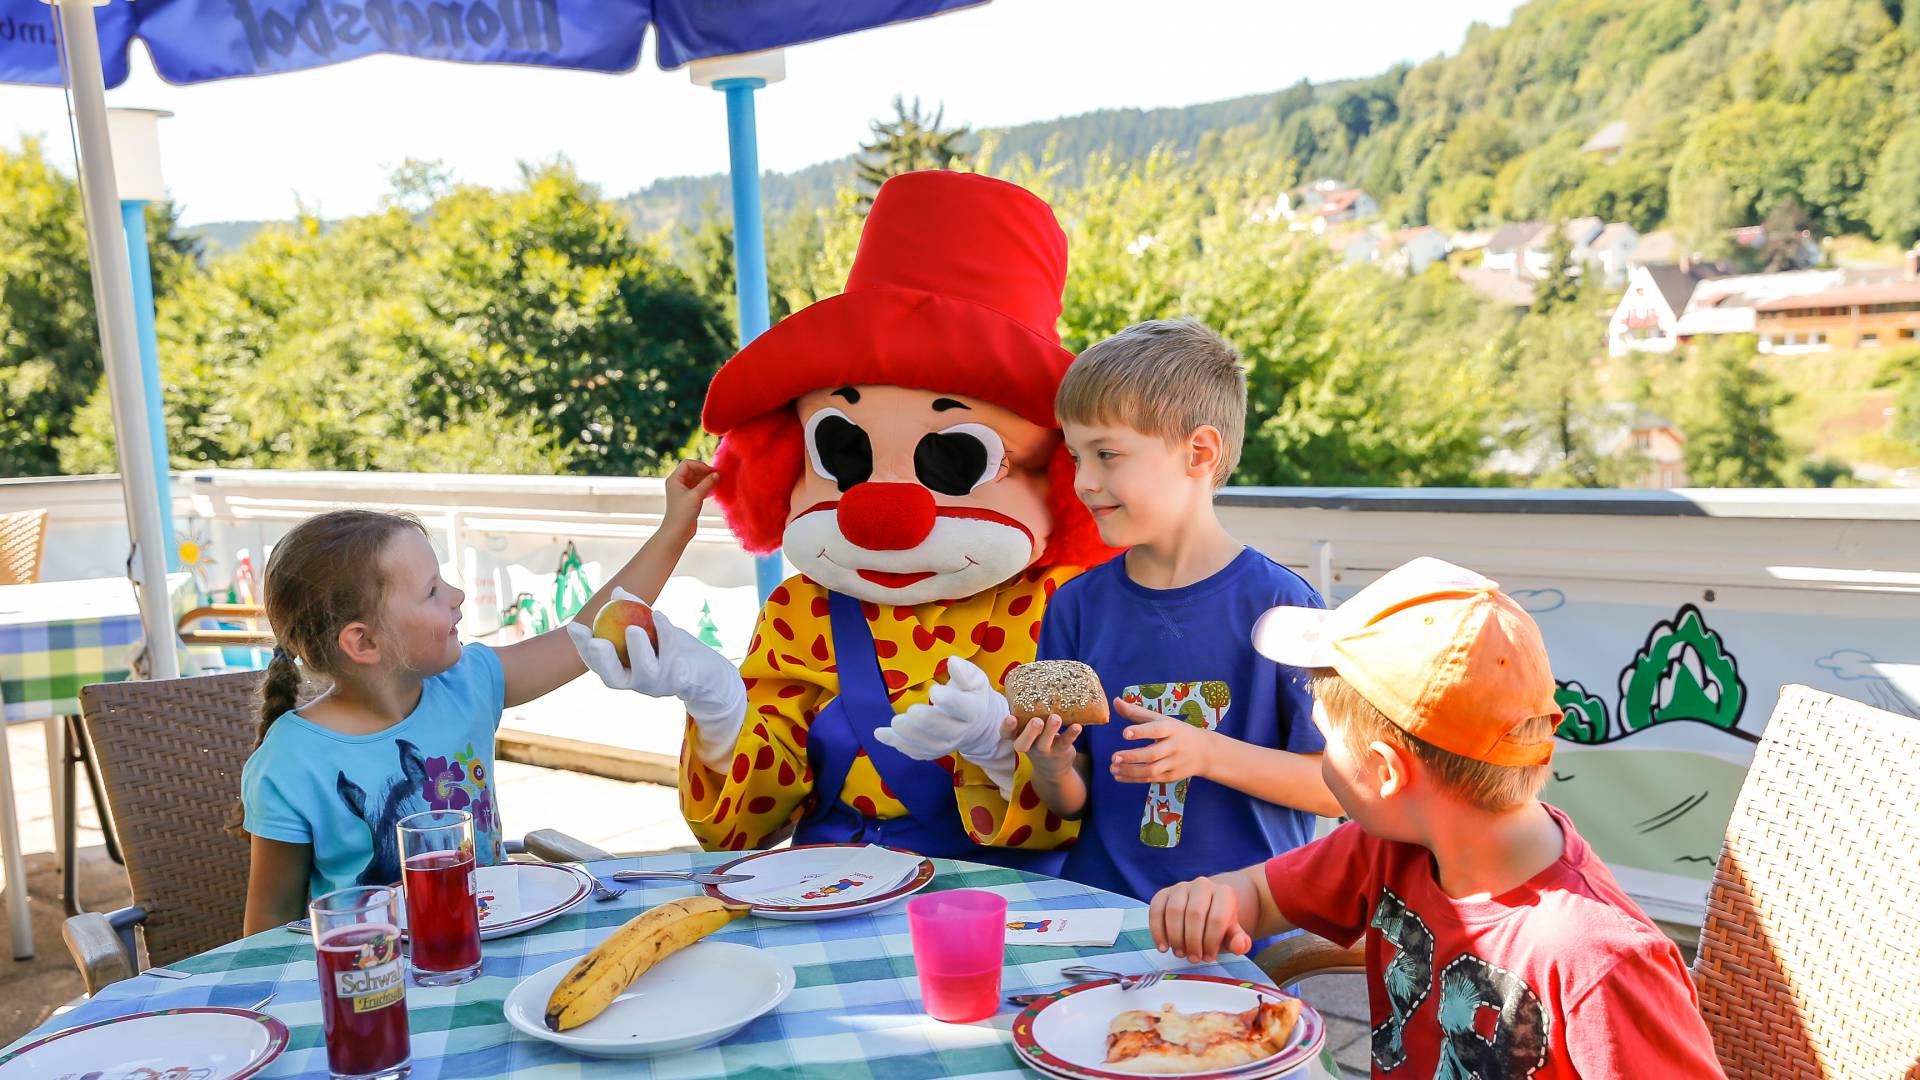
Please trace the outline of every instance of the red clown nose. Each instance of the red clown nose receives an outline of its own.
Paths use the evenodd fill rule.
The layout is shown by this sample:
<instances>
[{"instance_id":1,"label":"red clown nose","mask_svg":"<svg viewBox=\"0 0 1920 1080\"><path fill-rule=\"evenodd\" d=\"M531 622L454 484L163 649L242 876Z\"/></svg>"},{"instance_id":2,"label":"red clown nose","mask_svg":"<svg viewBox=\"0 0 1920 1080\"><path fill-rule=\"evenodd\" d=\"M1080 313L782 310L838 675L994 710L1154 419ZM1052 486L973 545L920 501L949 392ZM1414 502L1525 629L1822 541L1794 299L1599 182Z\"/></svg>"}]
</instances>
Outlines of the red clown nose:
<instances>
[{"instance_id":1,"label":"red clown nose","mask_svg":"<svg viewBox=\"0 0 1920 1080\"><path fill-rule=\"evenodd\" d=\"M836 513L839 527L848 541L867 550L906 550L918 546L931 532L936 516L935 504L929 490L916 483L865 482L857 484L843 494Z\"/></svg>"}]
</instances>

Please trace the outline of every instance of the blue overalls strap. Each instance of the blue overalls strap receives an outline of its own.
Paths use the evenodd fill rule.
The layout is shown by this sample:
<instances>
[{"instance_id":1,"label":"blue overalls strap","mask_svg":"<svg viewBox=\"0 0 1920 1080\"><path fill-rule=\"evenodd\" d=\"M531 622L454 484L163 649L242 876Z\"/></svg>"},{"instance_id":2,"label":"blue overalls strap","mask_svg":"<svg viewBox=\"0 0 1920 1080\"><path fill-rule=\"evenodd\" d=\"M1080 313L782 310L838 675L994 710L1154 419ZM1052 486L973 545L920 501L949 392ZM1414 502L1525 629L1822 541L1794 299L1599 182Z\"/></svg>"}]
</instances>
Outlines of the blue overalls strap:
<instances>
[{"instance_id":1,"label":"blue overalls strap","mask_svg":"<svg viewBox=\"0 0 1920 1080\"><path fill-rule=\"evenodd\" d=\"M914 760L877 739L875 732L895 716L867 622L859 600L829 591L829 611L839 685L837 696L817 714L809 730L808 754L814 775L814 807L796 830L795 843L878 842L936 857L967 859L1049 874L1057 873L1065 853L1054 851L1026 851L982 846L970 838L961 824L950 772L934 763ZM908 817L882 820L867 818L841 800L847 776L861 748L896 799L908 809Z\"/></svg>"},{"instance_id":2,"label":"blue overalls strap","mask_svg":"<svg viewBox=\"0 0 1920 1080\"><path fill-rule=\"evenodd\" d=\"M950 820L960 836L951 772L933 763L914 760L877 738L876 731L890 724L895 713L868 624L859 602L846 594L829 592L830 615L839 680L839 694L835 702L847 702L846 717L867 757L895 796L924 827Z\"/></svg>"}]
</instances>

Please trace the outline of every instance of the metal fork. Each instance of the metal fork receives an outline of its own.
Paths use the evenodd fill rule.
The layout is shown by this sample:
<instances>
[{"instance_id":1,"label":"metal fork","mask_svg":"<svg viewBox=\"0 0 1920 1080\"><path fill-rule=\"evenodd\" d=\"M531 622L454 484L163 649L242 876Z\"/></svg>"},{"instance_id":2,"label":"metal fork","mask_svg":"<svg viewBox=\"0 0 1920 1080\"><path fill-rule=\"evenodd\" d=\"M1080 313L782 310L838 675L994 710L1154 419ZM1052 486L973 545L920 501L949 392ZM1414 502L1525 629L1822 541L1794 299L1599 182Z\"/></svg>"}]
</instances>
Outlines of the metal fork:
<instances>
[{"instance_id":1,"label":"metal fork","mask_svg":"<svg viewBox=\"0 0 1920 1080\"><path fill-rule=\"evenodd\" d=\"M1155 985L1164 977L1164 972L1157 970L1139 974L1127 974L1085 965L1074 965L1061 969L1060 976L1076 981L1085 981L1110 978L1115 980L1123 992L1146 989Z\"/></svg>"}]
</instances>

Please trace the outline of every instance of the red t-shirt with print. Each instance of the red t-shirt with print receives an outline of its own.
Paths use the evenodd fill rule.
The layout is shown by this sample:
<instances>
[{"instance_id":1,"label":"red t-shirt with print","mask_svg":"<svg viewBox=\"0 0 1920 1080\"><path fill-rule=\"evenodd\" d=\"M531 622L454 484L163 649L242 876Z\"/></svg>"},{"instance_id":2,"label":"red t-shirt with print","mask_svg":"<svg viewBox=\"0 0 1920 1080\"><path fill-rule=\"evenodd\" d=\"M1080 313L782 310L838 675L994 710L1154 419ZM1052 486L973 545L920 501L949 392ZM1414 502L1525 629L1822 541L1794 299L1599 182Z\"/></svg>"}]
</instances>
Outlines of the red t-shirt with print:
<instances>
[{"instance_id":1,"label":"red t-shirt with print","mask_svg":"<svg viewBox=\"0 0 1920 1080\"><path fill-rule=\"evenodd\" d=\"M1456 901L1438 886L1427 848L1377 839L1350 822L1322 839L1268 861L1267 878L1278 908L1292 923L1344 946L1365 934L1374 1077L1389 1080L1563 1080L1604 1078L1686 1080L1724 1077L1698 1009L1697 994L1678 949L1626 895L1563 813L1548 807L1565 838L1563 857L1520 886L1493 898Z\"/></svg>"}]
</instances>

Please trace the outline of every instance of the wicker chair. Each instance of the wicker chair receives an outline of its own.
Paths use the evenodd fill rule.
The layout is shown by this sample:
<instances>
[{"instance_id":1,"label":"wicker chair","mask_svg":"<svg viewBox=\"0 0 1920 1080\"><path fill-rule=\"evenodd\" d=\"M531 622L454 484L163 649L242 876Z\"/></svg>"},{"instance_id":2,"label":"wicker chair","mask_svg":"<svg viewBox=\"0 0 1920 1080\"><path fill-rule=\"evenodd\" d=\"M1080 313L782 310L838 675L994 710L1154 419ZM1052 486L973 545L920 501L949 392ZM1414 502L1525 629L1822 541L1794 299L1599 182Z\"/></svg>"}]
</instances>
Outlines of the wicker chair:
<instances>
[{"instance_id":1,"label":"wicker chair","mask_svg":"<svg viewBox=\"0 0 1920 1080\"><path fill-rule=\"evenodd\" d=\"M1915 913L1920 884L1920 721L1799 685L1784 689L1733 810L1708 902L1694 974L1703 1013L1729 1080L1920 1080L1920 923ZM1344 950L1312 935L1298 935L1270 948L1256 960L1280 986L1313 975L1365 969L1363 949Z\"/></svg>"},{"instance_id":2,"label":"wicker chair","mask_svg":"<svg viewBox=\"0 0 1920 1080\"><path fill-rule=\"evenodd\" d=\"M1920 781L1913 769L1920 756L1920 721L1802 686L1785 686L1732 815L1715 876L1695 967L1702 1008L1730 1080L1844 1077L1871 1080L1920 1077L1920 957L1915 904L1920 901Z\"/></svg>"},{"instance_id":3,"label":"wicker chair","mask_svg":"<svg viewBox=\"0 0 1920 1080\"><path fill-rule=\"evenodd\" d=\"M48 513L45 509L0 514L0 585L33 583L38 581L43 556Z\"/></svg>"},{"instance_id":4,"label":"wicker chair","mask_svg":"<svg viewBox=\"0 0 1920 1080\"><path fill-rule=\"evenodd\" d=\"M143 970L141 944L147 965L165 965L236 939L243 926L250 850L247 838L225 831L238 796L241 770L253 747L261 672L250 671L182 679L89 685L82 689L82 729L104 774L112 817L122 839L134 906L107 913L84 913L67 919L63 933L90 992ZM560 833L540 831L510 846L556 862L597 851Z\"/></svg>"}]
</instances>

